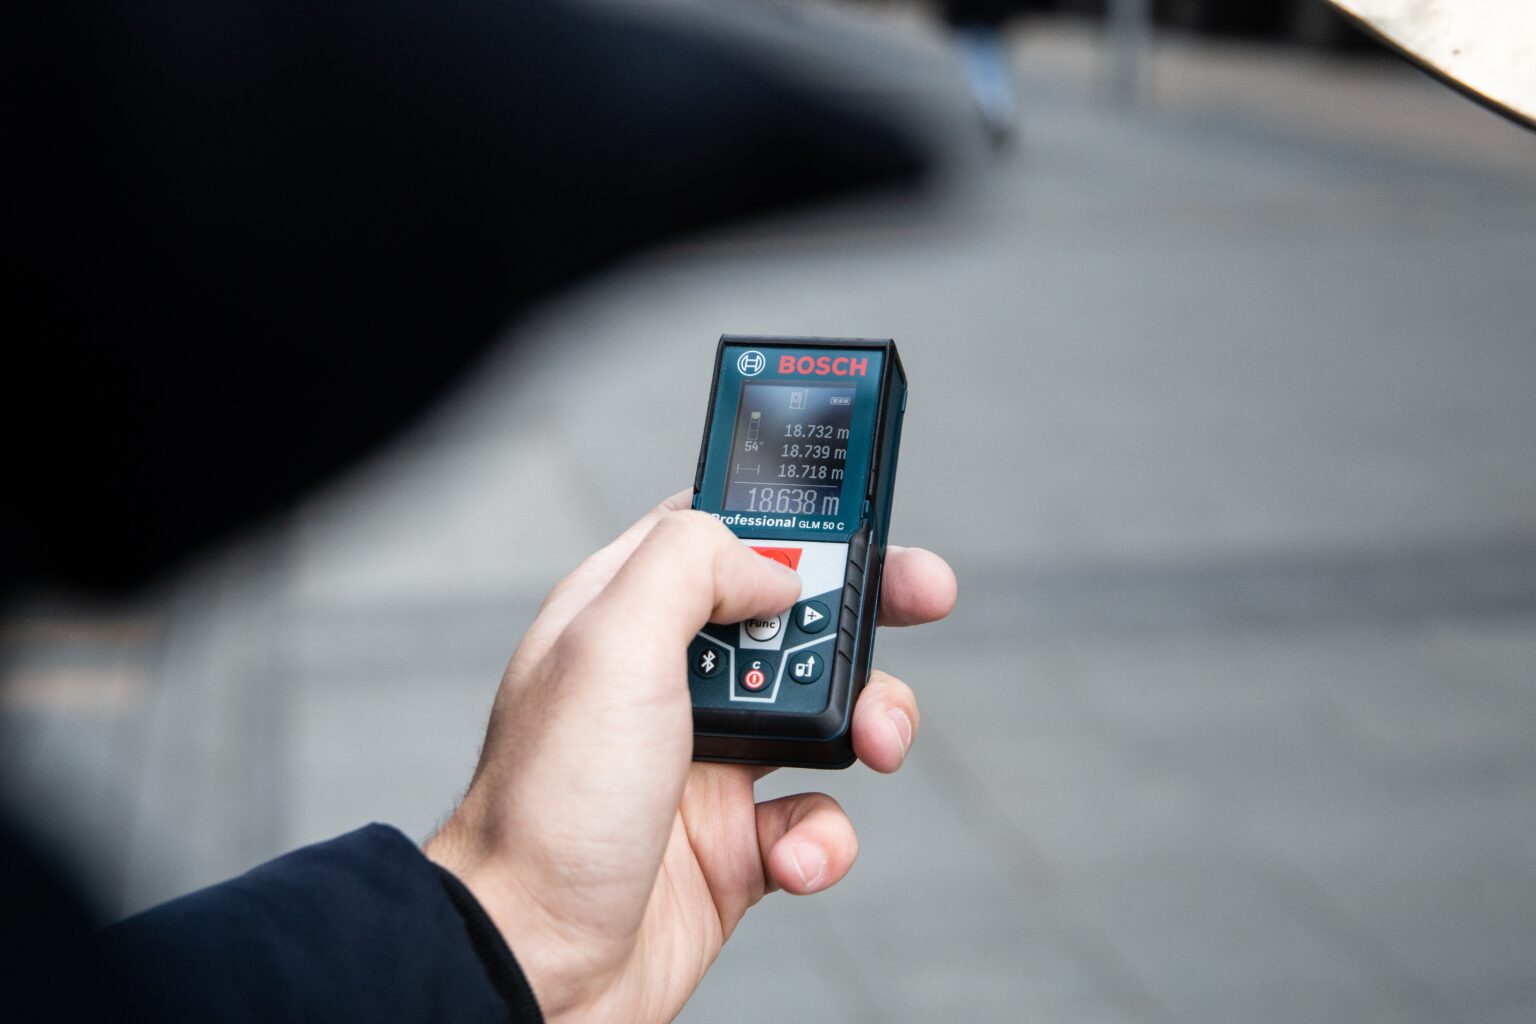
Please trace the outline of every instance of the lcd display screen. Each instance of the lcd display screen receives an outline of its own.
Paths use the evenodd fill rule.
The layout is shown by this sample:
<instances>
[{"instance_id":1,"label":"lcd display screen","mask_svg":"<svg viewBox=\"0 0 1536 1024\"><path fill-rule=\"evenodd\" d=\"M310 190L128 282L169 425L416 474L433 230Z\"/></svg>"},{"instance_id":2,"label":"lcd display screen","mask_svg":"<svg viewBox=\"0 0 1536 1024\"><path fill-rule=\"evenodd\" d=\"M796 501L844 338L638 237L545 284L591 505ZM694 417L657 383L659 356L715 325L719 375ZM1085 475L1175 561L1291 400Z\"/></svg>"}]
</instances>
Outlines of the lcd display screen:
<instances>
[{"instance_id":1,"label":"lcd display screen","mask_svg":"<svg viewBox=\"0 0 1536 1024\"><path fill-rule=\"evenodd\" d=\"M724 504L725 510L802 515L832 516L840 513L855 390L852 386L761 383L745 383L742 388L734 432Z\"/></svg>"}]
</instances>

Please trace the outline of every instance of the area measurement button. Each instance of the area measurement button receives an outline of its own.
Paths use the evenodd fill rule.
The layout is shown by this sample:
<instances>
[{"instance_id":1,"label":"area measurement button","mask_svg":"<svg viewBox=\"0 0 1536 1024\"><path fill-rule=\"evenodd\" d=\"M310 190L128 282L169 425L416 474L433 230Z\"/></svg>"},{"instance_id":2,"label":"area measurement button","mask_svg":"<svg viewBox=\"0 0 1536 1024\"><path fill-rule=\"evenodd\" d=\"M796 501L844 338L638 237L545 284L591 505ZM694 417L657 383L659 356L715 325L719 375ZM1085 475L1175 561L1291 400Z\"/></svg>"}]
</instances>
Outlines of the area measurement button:
<instances>
[{"instance_id":1,"label":"area measurement button","mask_svg":"<svg viewBox=\"0 0 1536 1024\"><path fill-rule=\"evenodd\" d=\"M807 601L799 605L795 610L796 621L799 629L808 634L816 634L824 630L831 622L830 613L826 605L818 601Z\"/></svg>"},{"instance_id":2,"label":"area measurement button","mask_svg":"<svg viewBox=\"0 0 1536 1024\"><path fill-rule=\"evenodd\" d=\"M790 659L785 673L796 682L804 684L814 683L822 675L824 658L822 654L814 650L806 650L795 654Z\"/></svg>"},{"instance_id":3,"label":"area measurement button","mask_svg":"<svg viewBox=\"0 0 1536 1024\"><path fill-rule=\"evenodd\" d=\"M764 659L752 659L745 661L741 669L739 682L742 688L750 692L758 692L766 688L772 680L774 667L772 663Z\"/></svg>"},{"instance_id":4,"label":"area measurement button","mask_svg":"<svg viewBox=\"0 0 1536 1024\"><path fill-rule=\"evenodd\" d=\"M783 614L769 618L749 618L744 621L745 630L748 637L755 641L764 642L774 639L780 632L784 619Z\"/></svg>"}]
</instances>

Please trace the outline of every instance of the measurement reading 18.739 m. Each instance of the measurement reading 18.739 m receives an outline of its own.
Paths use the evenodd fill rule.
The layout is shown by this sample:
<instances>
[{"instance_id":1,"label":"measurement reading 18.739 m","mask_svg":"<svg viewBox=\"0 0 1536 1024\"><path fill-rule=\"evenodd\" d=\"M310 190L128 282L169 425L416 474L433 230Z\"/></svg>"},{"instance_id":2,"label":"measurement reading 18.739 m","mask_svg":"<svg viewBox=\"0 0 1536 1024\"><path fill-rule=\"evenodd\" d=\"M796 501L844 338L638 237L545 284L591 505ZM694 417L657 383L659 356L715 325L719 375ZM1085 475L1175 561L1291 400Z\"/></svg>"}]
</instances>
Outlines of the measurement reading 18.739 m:
<instances>
[{"instance_id":1,"label":"measurement reading 18.739 m","mask_svg":"<svg viewBox=\"0 0 1536 1024\"><path fill-rule=\"evenodd\" d=\"M816 460L834 459L840 461L845 461L847 456L846 448L835 448L831 445L787 443L781 447L780 456L787 459L795 459L802 458Z\"/></svg>"}]
</instances>

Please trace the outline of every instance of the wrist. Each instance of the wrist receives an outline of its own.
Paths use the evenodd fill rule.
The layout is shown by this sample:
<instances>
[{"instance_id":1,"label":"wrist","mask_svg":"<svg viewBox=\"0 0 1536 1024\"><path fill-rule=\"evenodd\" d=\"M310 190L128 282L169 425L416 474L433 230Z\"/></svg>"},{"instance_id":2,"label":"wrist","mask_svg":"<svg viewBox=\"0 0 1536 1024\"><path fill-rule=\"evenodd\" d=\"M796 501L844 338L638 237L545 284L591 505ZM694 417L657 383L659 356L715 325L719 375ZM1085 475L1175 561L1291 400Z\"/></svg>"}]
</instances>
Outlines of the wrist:
<instances>
[{"instance_id":1,"label":"wrist","mask_svg":"<svg viewBox=\"0 0 1536 1024\"><path fill-rule=\"evenodd\" d=\"M603 1000L608 973L595 968L589 949L584 957L573 937L566 935L546 906L530 893L513 866L513 858L486 849L477 829L469 827L458 813L422 847L427 858L455 877L477 902L517 962L546 1024L553 1024L600 1019L593 1011Z\"/></svg>"}]
</instances>

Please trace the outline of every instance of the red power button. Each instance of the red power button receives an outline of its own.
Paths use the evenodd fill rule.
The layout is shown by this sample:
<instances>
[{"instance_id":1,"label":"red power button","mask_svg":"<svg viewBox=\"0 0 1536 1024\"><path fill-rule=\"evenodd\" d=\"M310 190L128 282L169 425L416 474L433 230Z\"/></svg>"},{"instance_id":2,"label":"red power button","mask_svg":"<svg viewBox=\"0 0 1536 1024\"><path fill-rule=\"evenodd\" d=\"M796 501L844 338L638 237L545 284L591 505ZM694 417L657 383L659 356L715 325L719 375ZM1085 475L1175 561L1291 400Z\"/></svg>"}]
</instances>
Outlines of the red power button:
<instances>
[{"instance_id":1,"label":"red power button","mask_svg":"<svg viewBox=\"0 0 1536 1024\"><path fill-rule=\"evenodd\" d=\"M763 547L753 546L752 551L786 566L794 570L798 570L798 564L802 554L803 548L773 547Z\"/></svg>"},{"instance_id":2,"label":"red power button","mask_svg":"<svg viewBox=\"0 0 1536 1024\"><path fill-rule=\"evenodd\" d=\"M764 690L772 680L774 669L773 663L765 659L757 658L746 662L740 666L738 678L740 687L747 692L755 693Z\"/></svg>"}]
</instances>

